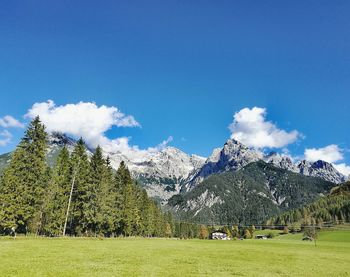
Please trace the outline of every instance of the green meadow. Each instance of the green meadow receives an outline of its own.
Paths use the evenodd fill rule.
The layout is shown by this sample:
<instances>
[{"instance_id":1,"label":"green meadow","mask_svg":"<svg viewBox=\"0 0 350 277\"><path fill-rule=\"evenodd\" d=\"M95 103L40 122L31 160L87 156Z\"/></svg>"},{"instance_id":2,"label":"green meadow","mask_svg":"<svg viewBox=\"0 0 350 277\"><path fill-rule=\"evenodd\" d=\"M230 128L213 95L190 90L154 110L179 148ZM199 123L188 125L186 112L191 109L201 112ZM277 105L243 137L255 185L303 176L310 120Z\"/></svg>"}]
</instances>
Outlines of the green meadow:
<instances>
[{"instance_id":1,"label":"green meadow","mask_svg":"<svg viewBox=\"0 0 350 277\"><path fill-rule=\"evenodd\" d=\"M204 240L149 239L133 238L118 239L64 238L51 239L47 238L31 238L19 237L15 240L11 238L0 238L0 276L184 276L338 276L350 276L350 231L333 231L321 232L315 248L314 242L303 242L301 234L291 234L280 236L270 240L216 241Z\"/></svg>"}]
</instances>

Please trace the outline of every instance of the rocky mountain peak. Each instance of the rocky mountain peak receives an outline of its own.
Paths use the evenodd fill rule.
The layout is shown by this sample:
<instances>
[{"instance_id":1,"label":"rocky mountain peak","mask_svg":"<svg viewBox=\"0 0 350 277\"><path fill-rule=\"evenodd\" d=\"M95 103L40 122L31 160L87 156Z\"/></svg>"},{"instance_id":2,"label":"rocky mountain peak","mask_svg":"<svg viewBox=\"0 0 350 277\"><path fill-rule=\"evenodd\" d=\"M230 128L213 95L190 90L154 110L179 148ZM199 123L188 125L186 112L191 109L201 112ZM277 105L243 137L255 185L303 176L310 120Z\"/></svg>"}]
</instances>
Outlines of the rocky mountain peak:
<instances>
[{"instance_id":1,"label":"rocky mountain peak","mask_svg":"<svg viewBox=\"0 0 350 277\"><path fill-rule=\"evenodd\" d=\"M318 177L331 182L336 183L340 183L345 181L345 176L343 175L335 169L333 165L327 162L320 160L313 162L314 163L305 160L301 160L297 165L300 174L302 174L308 176Z\"/></svg>"},{"instance_id":2,"label":"rocky mountain peak","mask_svg":"<svg viewBox=\"0 0 350 277\"><path fill-rule=\"evenodd\" d=\"M278 152L271 152L265 156L264 159L265 162L268 163L272 164L277 167L288 170L294 172L298 172L298 169L294 163L293 164L292 158L286 155L277 153Z\"/></svg>"},{"instance_id":3,"label":"rocky mountain peak","mask_svg":"<svg viewBox=\"0 0 350 277\"><path fill-rule=\"evenodd\" d=\"M214 149L213 154L208 158L203 166L188 183L183 189L184 192L190 190L210 175L232 170L233 171L243 168L246 164L260 160L263 156L261 152L257 151L246 146L238 141L234 139L229 139L222 148Z\"/></svg>"},{"instance_id":4,"label":"rocky mountain peak","mask_svg":"<svg viewBox=\"0 0 350 277\"><path fill-rule=\"evenodd\" d=\"M318 169L322 169L331 170L335 168L329 163L321 160L319 160L311 164L312 168Z\"/></svg>"},{"instance_id":5,"label":"rocky mountain peak","mask_svg":"<svg viewBox=\"0 0 350 277\"><path fill-rule=\"evenodd\" d=\"M48 137L49 143L49 145L67 146L73 146L76 144L76 140L70 137L65 134L58 132L53 132L49 134L49 139Z\"/></svg>"}]
</instances>

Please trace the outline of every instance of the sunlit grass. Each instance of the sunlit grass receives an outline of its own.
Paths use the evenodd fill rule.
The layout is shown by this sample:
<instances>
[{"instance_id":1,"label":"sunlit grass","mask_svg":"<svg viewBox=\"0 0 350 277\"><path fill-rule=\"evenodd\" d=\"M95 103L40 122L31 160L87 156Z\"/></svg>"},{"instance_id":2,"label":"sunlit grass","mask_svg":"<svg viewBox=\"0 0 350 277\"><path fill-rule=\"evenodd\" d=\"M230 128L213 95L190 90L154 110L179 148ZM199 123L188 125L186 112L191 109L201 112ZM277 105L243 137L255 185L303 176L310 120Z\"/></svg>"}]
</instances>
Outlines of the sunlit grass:
<instances>
[{"instance_id":1,"label":"sunlit grass","mask_svg":"<svg viewBox=\"0 0 350 277\"><path fill-rule=\"evenodd\" d=\"M272 240L214 241L163 239L141 239L137 238L123 239L92 239L74 238L68 239L26 238L20 237L15 240L8 238L0 238L0 276L350 276L350 231L336 231L330 234L326 232L320 235L320 239L316 248L313 243L301 241L297 235L286 235Z\"/></svg>"}]
</instances>

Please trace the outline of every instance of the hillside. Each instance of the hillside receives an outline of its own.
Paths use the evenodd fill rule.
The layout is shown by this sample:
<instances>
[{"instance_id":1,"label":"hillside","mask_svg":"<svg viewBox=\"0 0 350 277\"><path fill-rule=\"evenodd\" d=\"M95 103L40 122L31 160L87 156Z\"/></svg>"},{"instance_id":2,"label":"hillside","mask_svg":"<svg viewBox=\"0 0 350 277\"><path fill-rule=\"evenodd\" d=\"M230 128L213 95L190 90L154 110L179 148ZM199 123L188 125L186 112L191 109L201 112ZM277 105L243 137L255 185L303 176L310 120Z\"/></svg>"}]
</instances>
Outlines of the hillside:
<instances>
[{"instance_id":1,"label":"hillside","mask_svg":"<svg viewBox=\"0 0 350 277\"><path fill-rule=\"evenodd\" d=\"M341 185L334 187L329 194L306 206L290 211L284 213L267 221L267 225L288 225L297 223L306 225L315 224L321 226L326 223L329 224L339 224L345 222L350 222L350 181L349 181Z\"/></svg>"},{"instance_id":2,"label":"hillside","mask_svg":"<svg viewBox=\"0 0 350 277\"><path fill-rule=\"evenodd\" d=\"M240 170L235 172L228 172L211 176L195 187L192 191L172 197L168 203L169 208L181 219L210 224L214 223L219 224L254 224L265 221L268 218L281 212L296 208L309 203L315 200L329 191L335 184L318 178L305 176L283 169L261 161L251 163Z\"/></svg>"},{"instance_id":3,"label":"hillside","mask_svg":"<svg viewBox=\"0 0 350 277\"><path fill-rule=\"evenodd\" d=\"M8 153L0 155L0 173L2 172L5 167L9 164L11 157L11 153Z\"/></svg>"}]
</instances>

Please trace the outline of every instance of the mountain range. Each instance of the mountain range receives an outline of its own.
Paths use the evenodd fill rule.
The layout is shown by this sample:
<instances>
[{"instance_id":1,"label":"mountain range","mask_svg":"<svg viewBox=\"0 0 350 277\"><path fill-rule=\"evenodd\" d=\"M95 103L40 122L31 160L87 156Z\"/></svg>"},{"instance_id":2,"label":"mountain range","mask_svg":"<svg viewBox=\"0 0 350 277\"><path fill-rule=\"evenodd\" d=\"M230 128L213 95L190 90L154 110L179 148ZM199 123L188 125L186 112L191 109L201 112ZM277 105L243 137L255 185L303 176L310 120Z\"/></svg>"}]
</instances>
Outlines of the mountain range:
<instances>
[{"instance_id":1,"label":"mountain range","mask_svg":"<svg viewBox=\"0 0 350 277\"><path fill-rule=\"evenodd\" d=\"M168 204L169 209L180 219L209 225L214 224L226 225L239 224L254 224L263 222L267 219L288 210L298 208L304 205L308 204L329 192L336 184L317 177L307 176L277 167L271 163L267 163L261 160L251 163L236 171L229 171L222 173L211 175L198 185L188 192L176 195L169 199Z\"/></svg>"},{"instance_id":2,"label":"mountain range","mask_svg":"<svg viewBox=\"0 0 350 277\"><path fill-rule=\"evenodd\" d=\"M306 176L319 177L327 181L335 183L343 183L347 178L335 169L332 164L320 160L312 163L305 160L294 163L292 158L286 155L273 152L266 154L260 151L248 147L234 139L231 139L226 142L222 148L216 149L214 150L212 155L208 158L196 175L185 185L184 190L186 191L190 191L209 176L215 174L231 171L236 171L253 162L262 161L273 165L276 167Z\"/></svg>"},{"instance_id":3,"label":"mountain range","mask_svg":"<svg viewBox=\"0 0 350 277\"><path fill-rule=\"evenodd\" d=\"M346 177L337 171L331 164L324 161L317 161L312 163L305 160L294 163L292 158L286 155L273 152L266 154L262 152L248 147L234 139L229 139L222 148L215 149L210 157L206 158L195 155L189 155L178 149L173 147L167 147L149 154L142 160L134 160L121 153L104 153L110 157L112 166L116 169L122 160L125 161L133 176L147 191L150 196L158 200L163 204L166 204L167 200L176 194L190 192L210 176L226 172L235 172L254 162L263 161L276 167L282 169L305 176L318 177L324 180L337 184L345 181ZM66 145L71 152L77 140L60 133L52 133L49 138L48 163L53 164L61 148ZM12 154L8 153L0 156L0 170L7 164ZM92 155L94 149L88 149L89 155Z\"/></svg>"}]
</instances>

